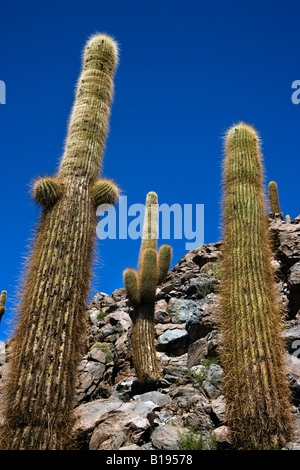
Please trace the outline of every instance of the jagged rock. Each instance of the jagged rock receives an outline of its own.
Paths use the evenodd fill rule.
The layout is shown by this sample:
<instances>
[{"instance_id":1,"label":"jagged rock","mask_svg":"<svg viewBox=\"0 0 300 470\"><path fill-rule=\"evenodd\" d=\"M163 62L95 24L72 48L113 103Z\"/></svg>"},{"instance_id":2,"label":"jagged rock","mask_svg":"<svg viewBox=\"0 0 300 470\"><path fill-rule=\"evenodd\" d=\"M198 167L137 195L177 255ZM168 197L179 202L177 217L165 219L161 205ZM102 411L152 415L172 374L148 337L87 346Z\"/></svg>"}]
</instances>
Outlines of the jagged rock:
<instances>
[{"instance_id":1,"label":"jagged rock","mask_svg":"<svg viewBox=\"0 0 300 470\"><path fill-rule=\"evenodd\" d=\"M289 272L287 285L289 290L289 311L290 317L294 318L300 311L300 262L296 262L290 269Z\"/></svg>"},{"instance_id":2,"label":"jagged rock","mask_svg":"<svg viewBox=\"0 0 300 470\"><path fill-rule=\"evenodd\" d=\"M156 391L150 391L152 392L147 392L143 394L133 396L133 399L139 401L143 402L146 401L150 401L154 403L160 408L166 405L170 401L170 397L165 393L163 393Z\"/></svg>"},{"instance_id":3,"label":"jagged rock","mask_svg":"<svg viewBox=\"0 0 300 470\"><path fill-rule=\"evenodd\" d=\"M188 335L186 329L174 328L170 328L159 336L157 345L156 347L158 351L164 351L170 354L182 355L187 351L188 341Z\"/></svg>"},{"instance_id":4,"label":"jagged rock","mask_svg":"<svg viewBox=\"0 0 300 470\"><path fill-rule=\"evenodd\" d=\"M171 323L185 323L192 317L197 315L199 311L199 302L193 300L183 299L171 298L167 306L167 311L171 319Z\"/></svg>"},{"instance_id":5,"label":"jagged rock","mask_svg":"<svg viewBox=\"0 0 300 470\"><path fill-rule=\"evenodd\" d=\"M191 344L188 349L188 361L187 365L189 369L190 368L196 365L199 365L207 355L208 349L207 339L205 338L200 338Z\"/></svg>"},{"instance_id":6,"label":"jagged rock","mask_svg":"<svg viewBox=\"0 0 300 470\"><path fill-rule=\"evenodd\" d=\"M218 446L216 447L220 450L224 449L229 448L231 443L230 438L230 433L228 428L224 425L221 426L215 429L214 433Z\"/></svg>"},{"instance_id":7,"label":"jagged rock","mask_svg":"<svg viewBox=\"0 0 300 470\"><path fill-rule=\"evenodd\" d=\"M187 321L185 326L188 333L189 343L194 343L197 339L206 337L217 325L216 313L218 301L218 296L213 293L209 293L206 297L202 302L198 303L198 310L195 309L193 313Z\"/></svg>"},{"instance_id":8,"label":"jagged rock","mask_svg":"<svg viewBox=\"0 0 300 470\"><path fill-rule=\"evenodd\" d=\"M0 342L0 366L4 364L6 360L6 359L5 342L1 341Z\"/></svg>"},{"instance_id":9,"label":"jagged rock","mask_svg":"<svg viewBox=\"0 0 300 470\"><path fill-rule=\"evenodd\" d=\"M183 430L181 426L176 426L165 424L167 425L161 425L157 427L151 435L151 441L153 445L156 449L171 450L175 450L179 448L179 432Z\"/></svg>"},{"instance_id":10,"label":"jagged rock","mask_svg":"<svg viewBox=\"0 0 300 470\"><path fill-rule=\"evenodd\" d=\"M270 229L277 240L277 244L278 248L276 254L280 262L285 266L289 268L294 264L300 260L300 224L285 224L278 221L275 224L271 225Z\"/></svg>"},{"instance_id":11,"label":"jagged rock","mask_svg":"<svg viewBox=\"0 0 300 470\"><path fill-rule=\"evenodd\" d=\"M213 414L215 418L212 420L219 422L217 423L221 423L225 421L226 417L226 403L224 398L222 394L216 398L210 401L211 411Z\"/></svg>"},{"instance_id":12,"label":"jagged rock","mask_svg":"<svg viewBox=\"0 0 300 470\"><path fill-rule=\"evenodd\" d=\"M220 365L216 364L211 364L206 371L204 377L203 383L203 387L207 394L210 398L215 398L219 396L221 394L222 390L222 386L224 375L223 369L222 369Z\"/></svg>"},{"instance_id":13,"label":"jagged rock","mask_svg":"<svg viewBox=\"0 0 300 470\"><path fill-rule=\"evenodd\" d=\"M170 323L171 321L170 315L168 311L167 310L168 305L164 298L156 302L155 309L155 320L157 324L164 323Z\"/></svg>"}]
</instances>

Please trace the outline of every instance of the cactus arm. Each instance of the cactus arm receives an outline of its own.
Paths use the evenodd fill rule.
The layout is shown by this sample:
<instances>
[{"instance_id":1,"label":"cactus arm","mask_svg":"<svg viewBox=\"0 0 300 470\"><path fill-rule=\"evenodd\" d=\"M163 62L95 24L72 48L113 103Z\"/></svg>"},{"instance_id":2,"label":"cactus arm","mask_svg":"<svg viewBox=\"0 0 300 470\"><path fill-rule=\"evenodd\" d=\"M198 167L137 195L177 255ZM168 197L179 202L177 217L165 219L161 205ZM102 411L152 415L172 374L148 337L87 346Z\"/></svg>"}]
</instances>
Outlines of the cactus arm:
<instances>
[{"instance_id":1,"label":"cactus arm","mask_svg":"<svg viewBox=\"0 0 300 470\"><path fill-rule=\"evenodd\" d=\"M102 179L97 181L92 187L92 196L94 199L96 207L102 204L108 204L112 205L116 203L119 195L119 190L117 186L111 181L106 179Z\"/></svg>"},{"instance_id":2,"label":"cactus arm","mask_svg":"<svg viewBox=\"0 0 300 470\"><path fill-rule=\"evenodd\" d=\"M135 270L131 268L127 268L124 272L124 282L128 298L131 304L135 307L139 305L141 300L140 295L138 283L138 279L137 274Z\"/></svg>"},{"instance_id":3,"label":"cactus arm","mask_svg":"<svg viewBox=\"0 0 300 470\"><path fill-rule=\"evenodd\" d=\"M62 196L63 192L63 185L55 178L46 177L38 180L34 183L33 188L33 196L37 203L45 207L50 207L54 205Z\"/></svg>"},{"instance_id":4,"label":"cactus arm","mask_svg":"<svg viewBox=\"0 0 300 470\"><path fill-rule=\"evenodd\" d=\"M169 270L171 262L172 254L172 248L168 245L162 245L160 248L158 256L158 285L162 283L166 276Z\"/></svg>"}]
</instances>

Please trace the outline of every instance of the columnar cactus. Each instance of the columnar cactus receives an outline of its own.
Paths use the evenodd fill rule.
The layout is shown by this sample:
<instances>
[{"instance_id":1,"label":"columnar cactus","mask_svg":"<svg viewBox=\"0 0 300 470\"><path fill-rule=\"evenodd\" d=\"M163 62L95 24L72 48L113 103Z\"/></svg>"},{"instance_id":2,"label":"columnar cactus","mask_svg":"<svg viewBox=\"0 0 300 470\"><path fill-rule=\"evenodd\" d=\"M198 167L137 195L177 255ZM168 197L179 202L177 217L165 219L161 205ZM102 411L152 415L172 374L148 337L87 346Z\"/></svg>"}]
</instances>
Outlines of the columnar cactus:
<instances>
[{"instance_id":1,"label":"columnar cactus","mask_svg":"<svg viewBox=\"0 0 300 470\"><path fill-rule=\"evenodd\" d=\"M65 150L57 175L52 178L43 178L34 183L33 193L38 203L44 205L30 260L19 309L19 320L13 340L6 391L6 413L1 435L1 446L5 449L69 449L70 430L72 426L72 414L77 364L81 356L83 338L85 331L85 304L89 286L92 255L96 230L96 206L102 202L113 203L119 191L112 182L98 180L108 128L110 109L113 93L113 78L118 56L116 43L108 35L95 35L87 42L84 53L82 70L78 83L74 105L69 124Z\"/></svg>"},{"instance_id":2,"label":"columnar cactus","mask_svg":"<svg viewBox=\"0 0 300 470\"><path fill-rule=\"evenodd\" d=\"M279 214L280 212L280 205L279 200L277 183L274 181L270 181L269 184L268 188L269 190L269 198L270 212L274 214Z\"/></svg>"},{"instance_id":3,"label":"columnar cactus","mask_svg":"<svg viewBox=\"0 0 300 470\"><path fill-rule=\"evenodd\" d=\"M258 136L253 128L243 123L239 123L228 131L226 138L226 152L224 166L224 235L221 301L221 330L223 341L223 350L220 355L225 370L224 391L226 397L228 424L231 430L233 445L239 449L267 449L283 445L291 436L291 424L290 397L284 369L284 347L282 338L280 309L275 290L275 285L271 263L271 251L269 243L263 191L261 155Z\"/></svg>"},{"instance_id":4,"label":"columnar cactus","mask_svg":"<svg viewBox=\"0 0 300 470\"><path fill-rule=\"evenodd\" d=\"M133 362L135 367L139 382L145 386L151 387L156 384L161 375L156 356L154 322L154 315L156 288L163 281L166 276L170 266L172 251L170 245L162 245L157 256L158 218L158 203L156 193L152 192L147 194L146 203L146 211L143 232L143 236L139 255L138 272L131 268L124 270L124 281L128 298L134 310L132 317L133 322L132 331L132 350Z\"/></svg>"},{"instance_id":5,"label":"columnar cactus","mask_svg":"<svg viewBox=\"0 0 300 470\"><path fill-rule=\"evenodd\" d=\"M286 215L285 220L286 223L291 223L291 220L290 215Z\"/></svg>"},{"instance_id":6,"label":"columnar cactus","mask_svg":"<svg viewBox=\"0 0 300 470\"><path fill-rule=\"evenodd\" d=\"M6 310L5 304L7 296L7 291L3 290L0 296L0 322Z\"/></svg>"}]
</instances>

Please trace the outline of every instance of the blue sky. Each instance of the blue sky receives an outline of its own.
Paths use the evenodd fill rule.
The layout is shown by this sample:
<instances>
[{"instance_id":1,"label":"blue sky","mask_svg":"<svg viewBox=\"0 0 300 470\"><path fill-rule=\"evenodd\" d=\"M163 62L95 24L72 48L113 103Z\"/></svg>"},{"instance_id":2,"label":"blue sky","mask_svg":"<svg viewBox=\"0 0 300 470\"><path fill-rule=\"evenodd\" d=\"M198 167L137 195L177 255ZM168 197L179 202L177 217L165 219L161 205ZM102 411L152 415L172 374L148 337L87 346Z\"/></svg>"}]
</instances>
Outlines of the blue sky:
<instances>
[{"instance_id":1,"label":"blue sky","mask_svg":"<svg viewBox=\"0 0 300 470\"><path fill-rule=\"evenodd\" d=\"M7 311L0 326L0 340L10 336L9 321L12 317L16 291L28 245L39 211L30 198L29 184L37 175L54 174L63 151L67 124L73 101L75 85L81 68L81 53L86 39L95 32L108 32L120 43L120 61L115 80L115 94L102 175L115 179L128 199L128 204L143 203L147 192L154 189L158 194L160 203L205 204L205 243L218 241L221 237L221 169L224 132L234 123L242 120L254 125L261 134L267 182L277 180L282 211L293 218L300 213L299 195L300 107L291 102L292 82L300 78L299 41L300 1L255 0L247 3L236 0L197 1L193 0L112 0L108 1L92 0L54 0L50 2L26 1L2 2L0 37L0 79L6 83L6 105L0 105L1 167L0 178L2 230L0 288L8 290ZM110 292L123 286L122 273L127 266L136 266L140 240L116 240L98 241L98 258L90 298L98 291ZM185 241L171 239L174 266L186 252Z\"/></svg>"}]
</instances>

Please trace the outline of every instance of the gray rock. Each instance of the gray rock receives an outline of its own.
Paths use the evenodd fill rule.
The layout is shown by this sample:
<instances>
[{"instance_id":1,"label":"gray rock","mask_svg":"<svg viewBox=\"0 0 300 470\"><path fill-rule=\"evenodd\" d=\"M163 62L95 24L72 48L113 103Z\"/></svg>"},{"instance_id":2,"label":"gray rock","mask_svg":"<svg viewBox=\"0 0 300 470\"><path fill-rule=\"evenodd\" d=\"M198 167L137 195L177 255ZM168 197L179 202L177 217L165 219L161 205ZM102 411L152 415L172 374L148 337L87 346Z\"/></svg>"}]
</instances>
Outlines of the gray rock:
<instances>
[{"instance_id":1,"label":"gray rock","mask_svg":"<svg viewBox=\"0 0 300 470\"><path fill-rule=\"evenodd\" d=\"M291 317L295 317L300 310L300 262L297 262L290 268L288 280L289 298L289 305L290 315Z\"/></svg>"},{"instance_id":2,"label":"gray rock","mask_svg":"<svg viewBox=\"0 0 300 470\"><path fill-rule=\"evenodd\" d=\"M212 411L220 423L224 422L226 418L226 403L223 395L221 395L216 398L211 400L210 404L211 406Z\"/></svg>"},{"instance_id":3,"label":"gray rock","mask_svg":"<svg viewBox=\"0 0 300 470\"><path fill-rule=\"evenodd\" d=\"M208 350L207 339L205 338L200 338L190 345L188 349L188 358L187 367L190 368L201 363L207 354Z\"/></svg>"},{"instance_id":4,"label":"gray rock","mask_svg":"<svg viewBox=\"0 0 300 470\"><path fill-rule=\"evenodd\" d=\"M177 450L179 446L179 432L182 431L182 427L178 426L174 426L166 424L165 426L161 425L157 427L151 435L151 441L154 447L158 449L169 450Z\"/></svg>"},{"instance_id":5,"label":"gray rock","mask_svg":"<svg viewBox=\"0 0 300 470\"><path fill-rule=\"evenodd\" d=\"M168 304L167 311L171 319L171 323L184 323L188 321L191 317L199 315L199 302L187 299L175 298L171 298Z\"/></svg>"},{"instance_id":6,"label":"gray rock","mask_svg":"<svg viewBox=\"0 0 300 470\"><path fill-rule=\"evenodd\" d=\"M173 329L169 329L159 337L158 342L156 347L158 351L165 351L171 353L175 353L181 355L187 351L187 344L188 336L186 330L182 329L177 328Z\"/></svg>"},{"instance_id":7,"label":"gray rock","mask_svg":"<svg viewBox=\"0 0 300 470\"><path fill-rule=\"evenodd\" d=\"M157 404L157 406L161 408L165 406L170 401L170 397L166 394L156 391L152 391L140 395L136 395L132 398L135 400L144 401L152 401L152 402Z\"/></svg>"},{"instance_id":8,"label":"gray rock","mask_svg":"<svg viewBox=\"0 0 300 470\"><path fill-rule=\"evenodd\" d=\"M0 365L3 365L5 363L6 359L5 342L1 341L0 342Z\"/></svg>"},{"instance_id":9,"label":"gray rock","mask_svg":"<svg viewBox=\"0 0 300 470\"><path fill-rule=\"evenodd\" d=\"M203 386L203 387L207 394L210 398L215 398L222 394L222 386L223 382L224 374L223 370L220 365L216 364L211 364L206 371L204 375Z\"/></svg>"},{"instance_id":10,"label":"gray rock","mask_svg":"<svg viewBox=\"0 0 300 470\"><path fill-rule=\"evenodd\" d=\"M135 379L129 378L128 379L118 382L115 389L112 394L111 397L115 397L123 401L129 401L132 397L132 393L133 385L135 381Z\"/></svg>"}]
</instances>

